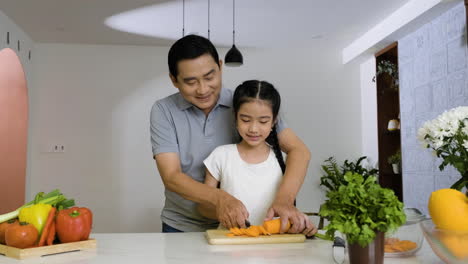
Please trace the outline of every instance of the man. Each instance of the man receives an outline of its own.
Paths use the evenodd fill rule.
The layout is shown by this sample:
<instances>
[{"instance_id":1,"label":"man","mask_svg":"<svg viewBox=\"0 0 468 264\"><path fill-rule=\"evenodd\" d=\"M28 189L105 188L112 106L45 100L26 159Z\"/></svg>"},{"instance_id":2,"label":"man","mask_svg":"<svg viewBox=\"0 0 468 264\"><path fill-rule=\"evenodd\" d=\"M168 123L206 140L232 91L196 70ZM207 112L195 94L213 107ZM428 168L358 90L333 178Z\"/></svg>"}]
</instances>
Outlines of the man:
<instances>
[{"instance_id":1,"label":"man","mask_svg":"<svg viewBox=\"0 0 468 264\"><path fill-rule=\"evenodd\" d=\"M215 147L236 142L237 135L232 110L232 91L222 87L222 63L214 46L208 39L194 35L188 35L176 41L170 49L168 56L169 76L173 85L180 91L154 103L151 112L151 136L154 158L165 187L166 202L161 215L163 226L163 232L180 232L203 231L210 228L217 228L218 222L205 218L199 214L196 208L197 203L202 203L215 208L218 220L226 227L245 227L245 222L248 218L248 213L242 202L222 190L204 185L205 170L203 161ZM285 175L274 201L268 212L267 219L278 216L282 219L282 231L286 229L287 219L292 223L290 233L308 233L315 227L305 224L304 216L294 205L295 198L304 180L310 157L310 152L302 141L281 122L278 126L278 136L281 148L287 155Z\"/></svg>"}]
</instances>

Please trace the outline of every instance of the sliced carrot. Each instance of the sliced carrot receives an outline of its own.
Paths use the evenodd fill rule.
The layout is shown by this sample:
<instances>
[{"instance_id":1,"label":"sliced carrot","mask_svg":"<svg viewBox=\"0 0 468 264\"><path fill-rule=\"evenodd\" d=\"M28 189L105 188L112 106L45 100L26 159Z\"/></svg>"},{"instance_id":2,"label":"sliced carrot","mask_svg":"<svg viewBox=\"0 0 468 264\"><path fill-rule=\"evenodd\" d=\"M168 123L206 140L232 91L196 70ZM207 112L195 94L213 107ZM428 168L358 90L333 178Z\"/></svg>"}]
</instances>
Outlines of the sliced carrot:
<instances>
[{"instance_id":1,"label":"sliced carrot","mask_svg":"<svg viewBox=\"0 0 468 264\"><path fill-rule=\"evenodd\" d=\"M385 245L384 247L384 251L388 253L398 252L394 249L393 248L393 247L389 245Z\"/></svg>"},{"instance_id":2,"label":"sliced carrot","mask_svg":"<svg viewBox=\"0 0 468 264\"><path fill-rule=\"evenodd\" d=\"M40 247L45 245L46 240L48 236L49 230L52 222L54 221L56 209L55 207L52 207L50 211L45 225L42 232L38 245Z\"/></svg>"},{"instance_id":3,"label":"sliced carrot","mask_svg":"<svg viewBox=\"0 0 468 264\"><path fill-rule=\"evenodd\" d=\"M230 233L226 234L226 235L231 237L236 236L253 237L257 237L261 235L265 235L278 234L280 229L281 224L280 219L273 219L275 220L265 221L262 226L257 226L253 225L248 228L242 228L234 227L229 229ZM288 225L287 228L289 229L290 228L290 224L288 221Z\"/></svg>"},{"instance_id":4,"label":"sliced carrot","mask_svg":"<svg viewBox=\"0 0 468 264\"><path fill-rule=\"evenodd\" d=\"M260 230L256 227L258 226L251 226L245 230L245 234L248 236L253 237L258 237L260 234Z\"/></svg>"},{"instance_id":5,"label":"sliced carrot","mask_svg":"<svg viewBox=\"0 0 468 264\"><path fill-rule=\"evenodd\" d=\"M242 235L242 233L238 227L232 227L234 228L230 228L230 232L234 234L235 235Z\"/></svg>"},{"instance_id":6,"label":"sliced carrot","mask_svg":"<svg viewBox=\"0 0 468 264\"><path fill-rule=\"evenodd\" d=\"M396 238L390 238L385 240L385 252L389 253L398 252L402 252L412 250L416 248L417 248L417 244L415 242L407 240L400 240Z\"/></svg>"},{"instance_id":7,"label":"sliced carrot","mask_svg":"<svg viewBox=\"0 0 468 264\"><path fill-rule=\"evenodd\" d=\"M272 235L270 233L266 231L266 229L262 226L258 226L259 229L262 235Z\"/></svg>"},{"instance_id":8,"label":"sliced carrot","mask_svg":"<svg viewBox=\"0 0 468 264\"><path fill-rule=\"evenodd\" d=\"M240 228L236 227L230 228L230 233L226 234L227 236L232 237L236 236L249 237L257 237L261 235L270 235L270 233L266 231L264 227L262 226L257 226L253 225L248 228Z\"/></svg>"},{"instance_id":9,"label":"sliced carrot","mask_svg":"<svg viewBox=\"0 0 468 264\"><path fill-rule=\"evenodd\" d=\"M55 240L56 230L55 221L52 221L47 238L46 243L48 245L53 245L53 241Z\"/></svg>"}]
</instances>

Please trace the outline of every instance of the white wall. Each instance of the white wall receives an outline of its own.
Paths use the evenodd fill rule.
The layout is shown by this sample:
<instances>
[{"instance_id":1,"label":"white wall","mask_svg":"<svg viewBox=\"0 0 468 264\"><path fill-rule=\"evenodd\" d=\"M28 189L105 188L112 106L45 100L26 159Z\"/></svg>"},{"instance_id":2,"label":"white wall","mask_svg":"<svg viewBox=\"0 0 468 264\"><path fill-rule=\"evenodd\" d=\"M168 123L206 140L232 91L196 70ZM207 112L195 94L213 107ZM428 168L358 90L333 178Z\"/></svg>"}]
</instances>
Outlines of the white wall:
<instances>
[{"instance_id":1,"label":"white wall","mask_svg":"<svg viewBox=\"0 0 468 264\"><path fill-rule=\"evenodd\" d=\"M376 70L376 61L374 56L369 56L360 66L361 96L361 118L362 132L361 136L362 140L362 154L368 157L368 164L378 168L378 152L377 119L377 103L376 84L373 80Z\"/></svg>"},{"instance_id":2,"label":"white wall","mask_svg":"<svg viewBox=\"0 0 468 264\"><path fill-rule=\"evenodd\" d=\"M15 51L20 60L24 70L26 77L28 89L28 93L30 94L33 88L33 83L32 64L30 59L29 61L29 53L31 50L31 59L34 58L34 43L26 33L20 28L8 17L0 10L0 50L5 48L9 48ZM26 183L27 181L26 192L26 199L28 199L30 191L28 182L29 183L31 179L31 167L29 166L30 162L30 153L28 152L27 162ZM29 123L31 123L31 106L33 102L30 95L29 100L30 109L29 107ZM29 126L28 130L28 145L31 141L32 135L31 130L31 126ZM9 45L7 42L7 32L9 32ZM18 51L18 40L20 43L20 48Z\"/></svg>"},{"instance_id":3,"label":"white wall","mask_svg":"<svg viewBox=\"0 0 468 264\"><path fill-rule=\"evenodd\" d=\"M167 76L165 62L166 48L45 44L38 44L34 69L37 89L33 95L36 104L33 112L32 121L33 136L31 148L33 175L31 186L32 193L47 188L60 188L63 192L77 199L78 205L89 206L95 213L95 230L99 232L129 232L158 231L160 227L159 213L163 203L163 187L152 158L149 136L149 112L154 101L176 91L171 85ZM65 144L65 153L46 153L49 146L55 144Z\"/></svg>"},{"instance_id":4,"label":"white wall","mask_svg":"<svg viewBox=\"0 0 468 264\"><path fill-rule=\"evenodd\" d=\"M153 102L176 91L169 81L166 64L168 47L97 46L83 45L37 44L34 62L35 89L33 94L31 156L32 179L30 183L31 194L44 189L60 188L63 192L76 199L79 205L88 206L95 211L95 232L143 232L160 231L159 215L163 204L163 186L152 158L149 136L149 113ZM358 157L361 151L359 67L353 64L341 65L340 51L324 47L296 47L290 50L242 50L246 64L239 68L224 68L224 84L232 89L243 80L254 78L268 80L277 86L284 99L283 113L288 123L312 150L313 157L306 180L298 198L298 207L305 211L317 211L324 198L319 186L320 165L328 156L334 156L339 160ZM66 148L65 153L45 153L52 144L63 144ZM220 53L223 58L227 50L220 49ZM274 56L278 57L276 61L270 60Z\"/></svg>"}]
</instances>

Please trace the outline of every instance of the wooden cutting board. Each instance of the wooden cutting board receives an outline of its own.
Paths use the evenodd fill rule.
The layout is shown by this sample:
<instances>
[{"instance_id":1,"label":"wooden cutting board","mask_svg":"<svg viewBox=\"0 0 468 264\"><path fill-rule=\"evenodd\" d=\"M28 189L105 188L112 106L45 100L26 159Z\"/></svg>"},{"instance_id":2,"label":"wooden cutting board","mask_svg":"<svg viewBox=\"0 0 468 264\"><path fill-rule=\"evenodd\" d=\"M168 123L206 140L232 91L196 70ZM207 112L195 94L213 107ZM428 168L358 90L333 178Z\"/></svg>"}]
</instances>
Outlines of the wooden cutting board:
<instances>
[{"instance_id":1,"label":"wooden cutting board","mask_svg":"<svg viewBox=\"0 0 468 264\"><path fill-rule=\"evenodd\" d=\"M227 245L258 244L264 244L287 243L303 243L305 240L305 235L301 234L277 234L268 236L250 237L229 237L225 235L230 232L227 230L214 229L212 230L206 230L206 237L209 244L216 245Z\"/></svg>"},{"instance_id":2,"label":"wooden cutting board","mask_svg":"<svg viewBox=\"0 0 468 264\"><path fill-rule=\"evenodd\" d=\"M0 263L2 255L8 257L22 260L23 259L45 256L60 253L71 252L75 251L95 249L97 244L96 240L92 238L88 240L75 242L56 244L48 246L37 247L22 249L11 247L4 245L0 245Z\"/></svg>"}]
</instances>

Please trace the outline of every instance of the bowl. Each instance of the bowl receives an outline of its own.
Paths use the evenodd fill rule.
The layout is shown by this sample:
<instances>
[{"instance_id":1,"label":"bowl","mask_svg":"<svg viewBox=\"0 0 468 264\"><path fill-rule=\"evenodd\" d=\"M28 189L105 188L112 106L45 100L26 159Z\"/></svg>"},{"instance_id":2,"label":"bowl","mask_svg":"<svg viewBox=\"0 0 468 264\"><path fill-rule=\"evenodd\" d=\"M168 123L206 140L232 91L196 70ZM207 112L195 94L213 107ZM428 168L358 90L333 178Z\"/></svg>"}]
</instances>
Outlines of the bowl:
<instances>
[{"instance_id":1,"label":"bowl","mask_svg":"<svg viewBox=\"0 0 468 264\"><path fill-rule=\"evenodd\" d=\"M422 243L424 239L421 229L419 227L419 223L426 218L418 209L414 208L405 208L404 212L406 216L406 222L395 231L393 232L387 232L385 235L385 250L384 257L406 257L414 255L421 247Z\"/></svg>"},{"instance_id":2,"label":"bowl","mask_svg":"<svg viewBox=\"0 0 468 264\"><path fill-rule=\"evenodd\" d=\"M455 264L464 264L468 263L468 231L455 231L442 229L438 229L434 224L430 218L421 222L420 226L424 236L431 247L434 253L442 260L446 263Z\"/></svg>"}]
</instances>

